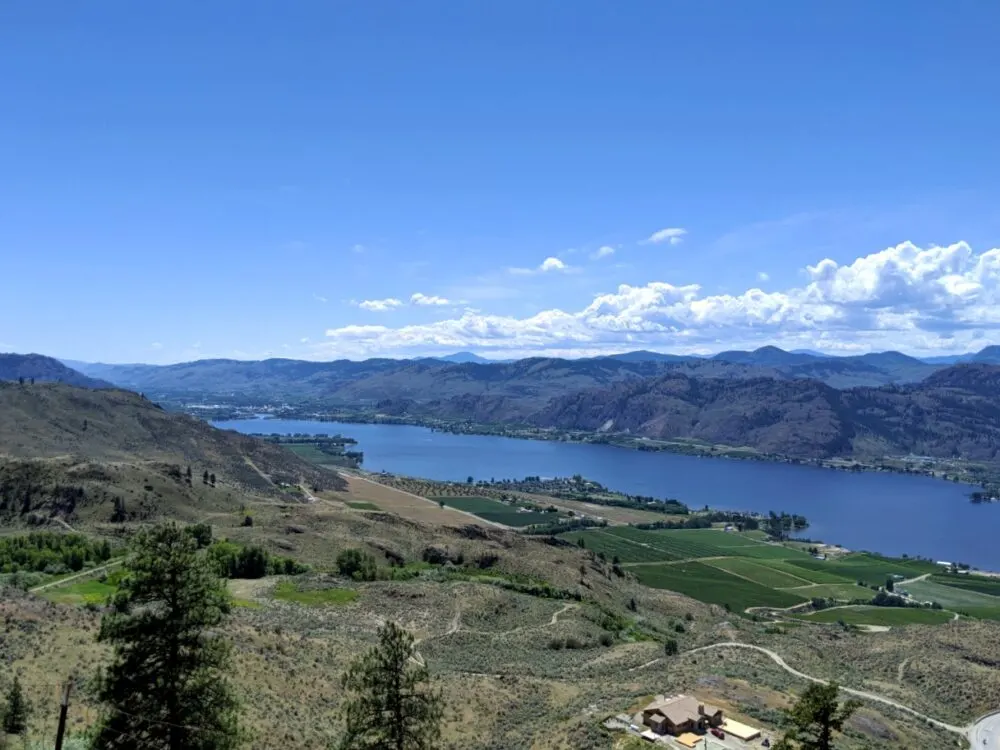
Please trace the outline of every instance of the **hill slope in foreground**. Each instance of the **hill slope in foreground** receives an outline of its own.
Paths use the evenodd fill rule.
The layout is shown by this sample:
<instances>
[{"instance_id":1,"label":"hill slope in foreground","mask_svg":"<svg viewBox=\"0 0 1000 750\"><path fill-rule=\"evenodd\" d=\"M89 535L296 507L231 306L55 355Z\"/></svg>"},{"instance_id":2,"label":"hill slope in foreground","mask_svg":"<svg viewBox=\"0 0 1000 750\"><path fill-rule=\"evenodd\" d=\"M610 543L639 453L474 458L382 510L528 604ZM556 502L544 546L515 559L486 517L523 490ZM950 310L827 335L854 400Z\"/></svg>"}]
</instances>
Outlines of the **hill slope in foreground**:
<instances>
[{"instance_id":1,"label":"hill slope in foreground","mask_svg":"<svg viewBox=\"0 0 1000 750\"><path fill-rule=\"evenodd\" d=\"M54 358L36 354L24 354L0 353L0 381L34 380L38 382L58 382L74 386L90 388L115 388L110 382L86 375L65 365Z\"/></svg>"},{"instance_id":2,"label":"hill slope in foreground","mask_svg":"<svg viewBox=\"0 0 1000 750\"><path fill-rule=\"evenodd\" d=\"M192 417L169 413L135 393L118 390L93 390L52 383L0 383L0 513L22 516L30 513L57 516L71 523L75 517L110 517L116 500L123 500L130 517L176 516L182 506L194 514L201 503L214 507L226 500L236 502L240 494L279 496L301 484L318 489L342 489L343 480L266 441L233 432L218 430ZM205 471L216 476L214 488L201 481ZM187 467L192 470L193 482L187 482Z\"/></svg>"}]
</instances>

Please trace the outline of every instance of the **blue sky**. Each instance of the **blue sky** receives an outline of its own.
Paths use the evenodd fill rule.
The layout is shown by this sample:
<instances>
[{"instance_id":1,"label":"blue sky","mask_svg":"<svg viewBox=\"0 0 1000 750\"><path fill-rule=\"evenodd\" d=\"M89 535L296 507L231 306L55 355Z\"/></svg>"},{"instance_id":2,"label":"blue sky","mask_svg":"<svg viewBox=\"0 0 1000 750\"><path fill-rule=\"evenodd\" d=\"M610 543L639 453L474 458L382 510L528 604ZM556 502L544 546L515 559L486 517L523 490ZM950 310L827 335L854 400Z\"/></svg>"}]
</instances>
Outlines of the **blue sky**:
<instances>
[{"instance_id":1,"label":"blue sky","mask_svg":"<svg viewBox=\"0 0 1000 750\"><path fill-rule=\"evenodd\" d=\"M0 116L0 350L34 351L83 360L168 362L200 358L409 356L470 349L492 357L551 352L571 356L640 348L700 352L770 343L843 352L896 348L923 354L972 349L1000 341L1000 151L994 46L1000 5L986 2L720 2L507 0L497 4L462 0L246 2L99 2L9 0L0 6L0 69L5 105Z\"/></svg>"}]
</instances>

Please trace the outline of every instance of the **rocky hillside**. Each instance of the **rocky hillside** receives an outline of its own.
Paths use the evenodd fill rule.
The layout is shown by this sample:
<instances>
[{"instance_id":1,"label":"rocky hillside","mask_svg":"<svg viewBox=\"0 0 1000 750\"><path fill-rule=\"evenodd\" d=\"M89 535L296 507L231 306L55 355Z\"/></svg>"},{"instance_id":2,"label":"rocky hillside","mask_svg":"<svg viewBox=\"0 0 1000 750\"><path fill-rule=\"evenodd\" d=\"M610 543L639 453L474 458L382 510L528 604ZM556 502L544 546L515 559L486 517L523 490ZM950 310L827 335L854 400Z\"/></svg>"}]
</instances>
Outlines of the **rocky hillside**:
<instances>
[{"instance_id":1,"label":"rocky hillside","mask_svg":"<svg viewBox=\"0 0 1000 750\"><path fill-rule=\"evenodd\" d=\"M172 517L198 516L224 502L241 505L251 496L306 500L297 484L316 489L343 489L345 483L339 476L310 464L275 444L234 432L218 430L192 417L168 413L136 393L118 390L93 390L37 381L35 385L0 382L0 511L22 513L45 510L62 516L84 510L101 518L110 518L115 498L127 498L129 513L142 506L144 517L162 512ZM216 477L212 486L201 479L206 472ZM182 505L191 512L180 513L175 505Z\"/></svg>"},{"instance_id":2,"label":"rocky hillside","mask_svg":"<svg viewBox=\"0 0 1000 750\"><path fill-rule=\"evenodd\" d=\"M675 372L659 378L584 391L558 398L530 417L532 423L545 427L623 432L657 438L692 438L736 446L750 446L766 452L805 457L848 455L913 454L946 457L960 456L983 460L997 460L1000 449L1000 367L985 365L959 365L937 373L921 384L838 390L817 381L760 379L737 381L696 379Z\"/></svg>"},{"instance_id":3,"label":"rocky hillside","mask_svg":"<svg viewBox=\"0 0 1000 750\"><path fill-rule=\"evenodd\" d=\"M85 375L65 365L53 358L37 354L22 354L0 353L0 381L18 381L59 382L74 386L89 388L114 388L110 382Z\"/></svg>"}]
</instances>

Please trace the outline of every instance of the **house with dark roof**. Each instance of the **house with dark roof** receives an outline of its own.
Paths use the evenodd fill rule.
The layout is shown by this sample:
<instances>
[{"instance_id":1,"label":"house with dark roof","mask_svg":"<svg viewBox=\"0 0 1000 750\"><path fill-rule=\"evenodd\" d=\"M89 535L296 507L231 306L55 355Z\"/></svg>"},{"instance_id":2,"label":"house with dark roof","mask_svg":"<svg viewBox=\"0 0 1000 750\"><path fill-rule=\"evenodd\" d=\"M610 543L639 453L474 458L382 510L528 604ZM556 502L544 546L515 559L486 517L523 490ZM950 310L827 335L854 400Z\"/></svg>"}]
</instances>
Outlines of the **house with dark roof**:
<instances>
[{"instance_id":1,"label":"house with dark roof","mask_svg":"<svg viewBox=\"0 0 1000 750\"><path fill-rule=\"evenodd\" d=\"M642 723L655 733L661 735L678 735L690 732L702 733L713 727L719 727L724 721L722 710L691 696L680 695L668 698L660 696L642 710Z\"/></svg>"}]
</instances>

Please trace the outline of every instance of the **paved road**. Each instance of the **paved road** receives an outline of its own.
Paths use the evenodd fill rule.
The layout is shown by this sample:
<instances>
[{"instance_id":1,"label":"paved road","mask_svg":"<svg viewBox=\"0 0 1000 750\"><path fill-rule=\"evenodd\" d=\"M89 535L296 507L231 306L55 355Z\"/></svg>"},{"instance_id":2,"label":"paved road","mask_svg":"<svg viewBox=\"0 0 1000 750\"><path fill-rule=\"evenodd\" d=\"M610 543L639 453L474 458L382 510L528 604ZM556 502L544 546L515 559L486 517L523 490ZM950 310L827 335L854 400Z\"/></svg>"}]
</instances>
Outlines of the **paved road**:
<instances>
[{"instance_id":1,"label":"paved road","mask_svg":"<svg viewBox=\"0 0 1000 750\"><path fill-rule=\"evenodd\" d=\"M970 727L968 734L968 738L974 750L1000 750L1000 711L984 717Z\"/></svg>"}]
</instances>

